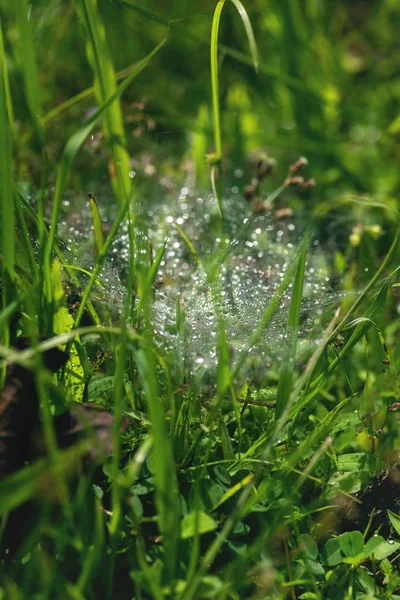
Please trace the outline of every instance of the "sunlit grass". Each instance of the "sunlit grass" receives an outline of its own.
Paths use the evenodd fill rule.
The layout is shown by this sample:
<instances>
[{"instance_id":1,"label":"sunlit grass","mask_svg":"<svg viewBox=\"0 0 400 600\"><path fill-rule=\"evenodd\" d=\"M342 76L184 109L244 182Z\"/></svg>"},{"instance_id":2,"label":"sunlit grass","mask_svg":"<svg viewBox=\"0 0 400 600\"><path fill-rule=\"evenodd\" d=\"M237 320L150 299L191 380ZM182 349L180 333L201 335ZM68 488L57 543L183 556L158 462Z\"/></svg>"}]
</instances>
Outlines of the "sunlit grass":
<instances>
[{"instance_id":1,"label":"sunlit grass","mask_svg":"<svg viewBox=\"0 0 400 600\"><path fill-rule=\"evenodd\" d=\"M56 78L47 94L41 44L64 9L61 1L39 10L20 1L15 15L6 9L0 37L0 186L1 270L0 355L1 359L0 442L10 443L8 408L39 399L40 413L27 434L37 454L0 480L0 594L5 598L115 598L196 600L202 598L327 598L337 589L346 599L370 594L396 598L398 578L394 554L400 546L387 541L385 516L361 515L351 532L341 505L375 482L380 470L394 468L391 459L399 443L397 411L399 355L396 288L399 274L399 218L394 197L348 199L348 189L394 190L399 176L391 172L387 189L382 183L387 162L372 140L380 139L382 154L393 152L391 141L360 120L362 111L345 100L353 68L357 85L369 56L350 53L345 24L348 6L340 2L342 22L329 15L344 37L341 47L325 22L325 9L312 2L268 5L262 1L255 19L249 3L222 0L198 15L173 2L170 13L129 0L122 0L110 7L91 0L79 0L69 15L71 25L47 66L54 75L62 74L61 59L71 64L77 83L73 90L61 90ZM234 250L252 246L261 262L277 242L267 235L272 219L283 232L293 211L293 228L308 225L285 250L285 265L273 264L275 278L252 330L238 352L224 306L224 275L245 267L246 254ZM168 294L165 264L180 246L189 283L195 269L202 278L195 292L207 298L207 312L215 317L215 332L204 314L204 332L215 340L214 365L195 364L188 348L192 325L184 295L176 293L166 326L170 338L161 339L156 326L161 297ZM57 417L83 400L113 411L112 444L100 465L87 459L96 449L82 438L69 448L61 448ZM309 258L313 239L324 258L325 276L336 285L339 300L308 351L300 352L305 333L301 325L306 287L313 280ZM64 213L80 218L66 193L89 182L92 231L87 230L87 255L77 264L72 249L58 236ZM284 174L302 146L312 148L316 178L324 183L314 192ZM1 537L7 533L7 521L27 507L35 516L14 556L5 555ZM275 177L253 179L262 167L259 139L290 148ZM183 172L189 192L179 198L188 217L174 223L161 199L152 204L152 177L157 178L157 195L178 190ZM101 277L123 238L129 257L121 270L122 294L118 308L114 307L112 271ZM275 351L271 360L256 353L275 317L286 324L280 335L268 333ZM227 99L231 90L249 89L243 119L232 113ZM45 351L66 350L70 359L53 374L44 367ZM190 226L197 200L203 207L204 233ZM231 230L228 216L235 203L248 216ZM249 233L258 213L263 234L260 243ZM256 198L246 205L241 193L252 182ZM147 231L146 214L159 210L154 231ZM93 135L105 136L98 155L89 146ZM250 163L238 150L242 139L253 152ZM357 143L368 160L371 173L365 174ZM396 505L390 505L390 522L396 533ZM380 20L392 16L395 8L381 8ZM343 230L330 232L330 213ZM344 279L351 298L339 299ZM111 199L107 208L101 204L105 187ZM375 84L365 103L374 106ZM207 152L212 181L206 180ZM24 389L24 380L35 382L31 390ZM317 43L318 58L308 40ZM24 337L29 347L17 348Z\"/></svg>"}]
</instances>

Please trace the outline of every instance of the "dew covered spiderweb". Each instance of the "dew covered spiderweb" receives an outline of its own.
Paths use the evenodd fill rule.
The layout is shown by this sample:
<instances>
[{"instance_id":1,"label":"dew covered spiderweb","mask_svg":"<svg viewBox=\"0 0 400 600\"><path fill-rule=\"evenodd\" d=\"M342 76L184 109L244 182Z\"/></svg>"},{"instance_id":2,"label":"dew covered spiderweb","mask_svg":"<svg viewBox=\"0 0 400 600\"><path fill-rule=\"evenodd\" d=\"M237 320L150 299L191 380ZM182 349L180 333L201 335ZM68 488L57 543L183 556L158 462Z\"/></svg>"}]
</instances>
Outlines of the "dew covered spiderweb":
<instances>
[{"instance_id":1,"label":"dew covered spiderweb","mask_svg":"<svg viewBox=\"0 0 400 600\"><path fill-rule=\"evenodd\" d=\"M166 248L156 280L153 298L153 326L157 343L166 352L174 350L179 342L176 323L177 297L184 315L184 344L185 362L192 372L208 371L215 366L218 331L216 311L222 313L234 364L248 347L250 336L254 332L296 253L310 221L302 215L291 215L282 220L276 218L275 210L253 216L249 205L237 191L224 199L225 217L224 245L226 252L217 272L218 288L217 300L205 273L193 256L181 232L189 239L204 266L210 265L221 250L221 240L217 231L217 211L214 199L197 193L185 185L178 192L171 190L166 200L163 189L163 202L137 203L136 244L136 262L149 265L149 241L155 254L168 236ZM340 300L341 294L331 277L334 243L322 246L311 230L301 312L298 351L299 358L309 356L321 338L324 330ZM110 320L117 322L126 296L124 283L129 256L128 228L126 222L120 228L100 277L103 293L97 287L93 295L110 308ZM283 296L278 308L257 344L250 351L246 363L248 368L263 370L282 361L287 316L291 295L291 283ZM72 217L68 212L58 228L72 262L90 271L94 263L94 253L87 250L93 235L89 211L84 201ZM104 229L110 226L112 214L98 197Z\"/></svg>"}]
</instances>

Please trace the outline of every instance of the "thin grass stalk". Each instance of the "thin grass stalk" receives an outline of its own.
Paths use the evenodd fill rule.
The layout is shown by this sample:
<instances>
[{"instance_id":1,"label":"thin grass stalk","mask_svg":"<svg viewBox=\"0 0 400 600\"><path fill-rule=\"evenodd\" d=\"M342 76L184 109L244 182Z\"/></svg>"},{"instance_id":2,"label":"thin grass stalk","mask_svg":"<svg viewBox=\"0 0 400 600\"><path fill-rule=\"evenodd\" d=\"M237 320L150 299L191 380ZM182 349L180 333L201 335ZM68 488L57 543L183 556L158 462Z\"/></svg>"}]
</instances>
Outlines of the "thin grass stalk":
<instances>
[{"instance_id":1,"label":"thin grass stalk","mask_svg":"<svg viewBox=\"0 0 400 600\"><path fill-rule=\"evenodd\" d=\"M124 393L124 378L127 356L127 348L129 339L128 334L128 325L132 311L133 293L135 282L134 253L134 240L130 234L129 238L130 244L130 258L128 271L127 294L123 313L121 321L121 333L117 350L117 360L115 373L114 402L113 410L114 414L114 429L113 433L114 443L114 447L112 465L114 477L111 495L112 515L109 527L111 552L111 563L108 574L108 592L110 599L112 596L112 587L114 575L117 545L122 523L122 492L120 482L118 477L120 462L121 438L121 423L123 407ZM129 206L129 197L126 201L126 205ZM129 227L132 228L131 221Z\"/></svg>"},{"instance_id":2,"label":"thin grass stalk","mask_svg":"<svg viewBox=\"0 0 400 600\"><path fill-rule=\"evenodd\" d=\"M348 311L342 318L332 334L332 340L341 331L349 317L352 315L375 284L381 277L387 267L394 257L398 249L400 242L400 214L390 205L380 201L368 201L368 206L370 206L382 208L393 213L396 218L397 225L395 236L389 249L383 261L367 285ZM353 203L367 204L360 199L354 199L350 199Z\"/></svg>"},{"instance_id":3,"label":"thin grass stalk","mask_svg":"<svg viewBox=\"0 0 400 600\"><path fill-rule=\"evenodd\" d=\"M96 0L77 0L78 11L86 29L89 61L95 76L95 89L99 104L103 104L117 89L117 80L107 43L105 29L98 10ZM110 171L111 180L119 203L123 205L125 197L130 196L131 180L129 176L130 166L130 159L126 147L126 140L122 112L117 98L113 103L109 105L103 116L104 130L105 136L113 154L113 165Z\"/></svg>"},{"instance_id":4,"label":"thin grass stalk","mask_svg":"<svg viewBox=\"0 0 400 600\"><path fill-rule=\"evenodd\" d=\"M139 13L148 19L163 25L167 28L177 32L183 37L188 39L197 45L200 43L210 46L210 38L205 37L197 34L161 13L150 9L139 3L133 0L116 0L122 5L131 12ZM272 67L266 63L259 61L257 56L257 67L258 71L286 85L294 90L306 95L311 99L320 103L325 103L326 99L322 90L315 90L310 87L303 81L286 73L281 69ZM223 51L225 55L230 57L242 64L255 67L253 56L249 56L219 41L219 48Z\"/></svg>"},{"instance_id":5,"label":"thin grass stalk","mask_svg":"<svg viewBox=\"0 0 400 600\"><path fill-rule=\"evenodd\" d=\"M66 144L58 170L51 218L51 224L48 238L43 258L44 262L45 280L45 294L48 302L51 302L51 279L50 275L52 254L55 242L61 207L62 198L66 187L67 179L77 154L84 142L106 110L127 88L135 77L141 72L155 54L164 45L165 41L164 39L157 47L138 63L136 67L85 123L73 135Z\"/></svg>"},{"instance_id":6,"label":"thin grass stalk","mask_svg":"<svg viewBox=\"0 0 400 600\"><path fill-rule=\"evenodd\" d=\"M41 278L43 275L43 257L46 244L46 240L49 234L43 218L42 223L38 214L37 215L30 205L24 194L22 187L16 184L16 194L19 202L21 202L21 206L27 214L32 222L37 228L38 232L41 232L41 226L45 227L42 233L39 233L39 240L41 239L41 235L43 235L43 241L40 246L39 265L39 289L42 290L43 281ZM78 287L80 286L79 280L76 277L74 271L77 270L84 272L90 279L91 273L81 268L67 263L65 258L56 241L54 244L54 252L62 265L66 270L73 283ZM91 317L96 324L100 325L100 319L93 307L92 303L88 299L87 306ZM44 321L41 320L41 315L39 315L39 330L42 331L44 326Z\"/></svg>"},{"instance_id":7,"label":"thin grass stalk","mask_svg":"<svg viewBox=\"0 0 400 600\"><path fill-rule=\"evenodd\" d=\"M218 0L214 13L212 24L210 50L211 81L213 110L214 130L215 155L213 158L217 163L222 159L222 145L221 138L220 115L219 92L218 69L218 37L221 14L226 0Z\"/></svg>"},{"instance_id":8,"label":"thin grass stalk","mask_svg":"<svg viewBox=\"0 0 400 600\"><path fill-rule=\"evenodd\" d=\"M117 216L98 256L96 264L93 269L90 279L86 287L81 300L80 305L75 317L74 324L74 330L78 327L82 318L92 290L104 264L105 259L121 224L127 213L130 201L128 198L124 206L121 207Z\"/></svg>"},{"instance_id":9,"label":"thin grass stalk","mask_svg":"<svg viewBox=\"0 0 400 600\"><path fill-rule=\"evenodd\" d=\"M40 121L41 113L41 106L40 99L41 95L38 77L36 61L36 54L33 41L31 25L28 19L29 9L27 0L19 0L15 4L17 20L18 34L16 45L17 51L22 69L25 87L25 96L40 148L43 148L44 142L44 131Z\"/></svg>"},{"instance_id":10,"label":"thin grass stalk","mask_svg":"<svg viewBox=\"0 0 400 600\"><path fill-rule=\"evenodd\" d=\"M308 236L305 236L301 247L294 281L292 291L292 296L289 310L286 333L286 345L279 377L275 413L275 419L278 420L284 411L289 399L295 368L295 363L297 342L301 304L303 289L306 260L308 241Z\"/></svg>"},{"instance_id":11,"label":"thin grass stalk","mask_svg":"<svg viewBox=\"0 0 400 600\"><path fill-rule=\"evenodd\" d=\"M4 47L2 27L1 18L0 21L0 66L2 87L4 88L5 96L5 101L7 109L7 114L9 123L13 126L14 122L13 106L12 101L10 90L8 74L6 57Z\"/></svg>"},{"instance_id":12,"label":"thin grass stalk","mask_svg":"<svg viewBox=\"0 0 400 600\"><path fill-rule=\"evenodd\" d=\"M5 73L4 69L0 69L0 186L0 216L1 238L2 270L2 308L5 309L11 304L15 296L14 283L16 277L15 272L15 252L14 219L14 197L12 183L12 148L10 126L8 119L9 113L7 109L6 87L4 77ZM2 338L7 346L9 343L9 330L5 322L0 331ZM0 389L3 388L6 372L4 367L0 373Z\"/></svg>"},{"instance_id":13,"label":"thin grass stalk","mask_svg":"<svg viewBox=\"0 0 400 600\"><path fill-rule=\"evenodd\" d=\"M164 556L164 570L165 582L172 587L175 578L177 565L180 530L180 501L171 441L168 433L164 411L160 399L157 382L157 371L152 350L153 344L153 334L149 320L149 304L146 304L146 321L143 346L135 354L141 383L144 390L152 427L154 459L154 468L156 505L158 510L160 531L163 536Z\"/></svg>"}]
</instances>

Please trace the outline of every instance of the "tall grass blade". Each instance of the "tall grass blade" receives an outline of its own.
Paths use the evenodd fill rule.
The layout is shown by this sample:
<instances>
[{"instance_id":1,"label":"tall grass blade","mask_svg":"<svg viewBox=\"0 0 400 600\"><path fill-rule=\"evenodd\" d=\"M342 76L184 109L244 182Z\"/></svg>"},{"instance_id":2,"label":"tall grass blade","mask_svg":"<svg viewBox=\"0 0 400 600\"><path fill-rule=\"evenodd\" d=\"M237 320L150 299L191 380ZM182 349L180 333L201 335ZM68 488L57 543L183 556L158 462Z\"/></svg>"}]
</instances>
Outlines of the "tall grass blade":
<instances>
[{"instance_id":1,"label":"tall grass blade","mask_svg":"<svg viewBox=\"0 0 400 600\"><path fill-rule=\"evenodd\" d=\"M17 20L18 34L16 44L17 53L18 53L23 74L25 89L25 94L30 114L35 130L40 147L43 147L44 141L44 133L40 118L41 116L40 89L36 64L36 54L33 42L32 35L31 25L28 19L29 9L27 0L19 0L15 4Z\"/></svg>"},{"instance_id":2,"label":"tall grass blade","mask_svg":"<svg viewBox=\"0 0 400 600\"><path fill-rule=\"evenodd\" d=\"M201 187L205 185L207 177L207 169L205 160L207 149L207 139L208 117L208 110L206 105L202 104L199 108L194 132L192 138L193 157L195 169L197 185Z\"/></svg>"},{"instance_id":3,"label":"tall grass blade","mask_svg":"<svg viewBox=\"0 0 400 600\"><path fill-rule=\"evenodd\" d=\"M123 5L128 11L138 13L150 20L161 24L185 37L190 40L195 44L202 43L210 45L210 40L205 37L198 35L188 28L180 25L177 21L171 19L159 12L152 10L133 0L117 0L119 4ZM303 81L293 76L288 74L281 69L272 66L263 62L258 61L258 71L270 77L275 80L283 83L289 87L320 102L326 102L322 91L314 90ZM231 47L219 41L219 47L226 55L231 57L238 62L245 65L253 66L254 62L252 56L248 56L242 52Z\"/></svg>"},{"instance_id":4,"label":"tall grass blade","mask_svg":"<svg viewBox=\"0 0 400 600\"><path fill-rule=\"evenodd\" d=\"M218 69L218 38L221 15L226 0L218 0L214 13L212 24L210 50L211 82L212 93L213 115L215 154L212 158L213 162L219 163L222 157L222 145L221 138L220 115L219 92Z\"/></svg>"},{"instance_id":5,"label":"tall grass blade","mask_svg":"<svg viewBox=\"0 0 400 600\"><path fill-rule=\"evenodd\" d=\"M97 0L77 0L78 12L86 30L88 57L95 76L95 92L99 105L103 104L117 89L116 76L107 43L106 32L97 7ZM122 112L117 97L105 110L103 116L103 122L105 137L112 151L113 159L110 170L111 181L118 200L122 205L126 197L130 196L130 190L132 181L129 176L130 166L130 159L126 147L126 142Z\"/></svg>"},{"instance_id":6,"label":"tall grass blade","mask_svg":"<svg viewBox=\"0 0 400 600\"><path fill-rule=\"evenodd\" d=\"M149 300L149 294L156 277L162 260L165 252L166 246L168 239L167 239L157 252L155 259L143 283L140 287L139 293L140 297L138 303L136 307L136 318L139 317L143 309Z\"/></svg>"},{"instance_id":7,"label":"tall grass blade","mask_svg":"<svg viewBox=\"0 0 400 600\"><path fill-rule=\"evenodd\" d=\"M307 251L308 235L303 240L299 256L294 283L293 282L292 294L288 317L286 333L286 345L279 377L275 414L276 421L280 418L288 402L294 374L299 321L304 279Z\"/></svg>"},{"instance_id":8,"label":"tall grass blade","mask_svg":"<svg viewBox=\"0 0 400 600\"><path fill-rule=\"evenodd\" d=\"M93 225L94 229L94 234L97 253L100 254L104 245L104 241L101 223L101 220L97 202L92 194L89 193L88 195L92 216Z\"/></svg>"},{"instance_id":9,"label":"tall grass blade","mask_svg":"<svg viewBox=\"0 0 400 600\"><path fill-rule=\"evenodd\" d=\"M4 47L2 27L1 18L0 21L0 69L2 73L2 87L4 87L5 96L6 100L7 111L9 123L13 126L14 120L13 108L10 90L5 52Z\"/></svg>"},{"instance_id":10,"label":"tall grass blade","mask_svg":"<svg viewBox=\"0 0 400 600\"><path fill-rule=\"evenodd\" d=\"M0 203L1 243L3 286L3 307L5 308L12 297L12 294L10 286L15 277L15 240L14 217L14 195L12 183L12 146L10 124L8 119L9 113L7 106L5 74L5 70L0 68L0 181Z\"/></svg>"},{"instance_id":11,"label":"tall grass blade","mask_svg":"<svg viewBox=\"0 0 400 600\"><path fill-rule=\"evenodd\" d=\"M235 378L238 374L244 363L250 350L258 343L266 328L279 307L283 297L292 280L295 275L298 263L297 257L294 257L290 262L278 287L269 301L265 309L257 327L250 337L247 347L243 350L234 370L233 377Z\"/></svg>"},{"instance_id":12,"label":"tall grass blade","mask_svg":"<svg viewBox=\"0 0 400 600\"><path fill-rule=\"evenodd\" d=\"M120 97L134 79L144 68L165 43L165 39L158 46L136 65L132 71L118 87L77 131L73 135L66 144L58 170L53 205L50 230L44 254L45 284L45 293L49 302L51 298L51 283L50 278L51 260L59 219L62 197L66 187L67 181L72 165L79 150L86 139L106 110L115 100Z\"/></svg>"},{"instance_id":13,"label":"tall grass blade","mask_svg":"<svg viewBox=\"0 0 400 600\"><path fill-rule=\"evenodd\" d=\"M174 578L177 564L178 548L180 533L180 518L179 495L171 442L168 432L163 408L160 399L157 383L157 376L152 349L152 342L149 325L148 324L146 339L142 348L135 353L141 382L145 393L152 426L154 461L154 473L156 485L156 504L158 509L160 530L163 536L163 543L165 552L164 563L166 577L171 585Z\"/></svg>"},{"instance_id":14,"label":"tall grass blade","mask_svg":"<svg viewBox=\"0 0 400 600\"><path fill-rule=\"evenodd\" d=\"M129 207L130 198L128 198L125 203L120 209L116 218L98 256L96 264L91 274L91 276L82 296L79 308L76 314L73 328L76 329L79 325L84 313L86 305L89 302L90 294L95 284L104 264L105 259L117 232L128 211Z\"/></svg>"},{"instance_id":15,"label":"tall grass blade","mask_svg":"<svg viewBox=\"0 0 400 600\"><path fill-rule=\"evenodd\" d=\"M249 17L247 12L245 8L240 0L231 0L235 6L242 20L248 40L249 44L250 51L253 62L254 67L256 72L258 71L258 56L257 47L253 31Z\"/></svg>"}]
</instances>

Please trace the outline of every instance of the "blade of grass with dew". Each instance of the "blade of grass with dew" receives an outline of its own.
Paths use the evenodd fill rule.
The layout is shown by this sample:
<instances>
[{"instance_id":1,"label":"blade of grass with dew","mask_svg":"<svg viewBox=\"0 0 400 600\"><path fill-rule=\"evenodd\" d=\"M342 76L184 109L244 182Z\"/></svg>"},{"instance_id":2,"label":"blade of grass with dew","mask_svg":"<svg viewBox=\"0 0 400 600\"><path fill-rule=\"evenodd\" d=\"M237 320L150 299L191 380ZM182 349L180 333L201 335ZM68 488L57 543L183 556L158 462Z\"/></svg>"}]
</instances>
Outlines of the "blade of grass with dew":
<instances>
[{"instance_id":1,"label":"blade of grass with dew","mask_svg":"<svg viewBox=\"0 0 400 600\"><path fill-rule=\"evenodd\" d=\"M305 370L297 382L290 396L290 401L285 410L288 414L288 420L294 416L294 411L300 412L304 405L303 397L306 392L301 392L304 387L307 391L307 385L327 346L331 335L339 318L339 309L337 309L325 332L321 343L317 348L309 360ZM247 459L253 457L267 442L271 450L273 439L277 439L287 420L283 417L277 422L275 421L273 426L260 436L245 453L242 458ZM266 458L269 454L264 454ZM237 463L232 466L237 466Z\"/></svg>"},{"instance_id":2,"label":"blade of grass with dew","mask_svg":"<svg viewBox=\"0 0 400 600\"><path fill-rule=\"evenodd\" d=\"M217 202L218 211L221 221L223 218L222 190L223 186L222 181L222 176L220 165L212 164L210 172L210 176L213 193Z\"/></svg>"},{"instance_id":3,"label":"blade of grass with dew","mask_svg":"<svg viewBox=\"0 0 400 600\"><path fill-rule=\"evenodd\" d=\"M136 307L136 318L139 317L144 307L148 301L149 294L156 277L162 260L165 252L166 246L168 242L168 237L160 248L157 253L154 261L145 279L142 284L139 288L139 300Z\"/></svg>"},{"instance_id":4,"label":"blade of grass with dew","mask_svg":"<svg viewBox=\"0 0 400 600\"><path fill-rule=\"evenodd\" d=\"M362 339L366 332L373 324L373 320L376 314L383 311L391 279L400 271L400 266L390 274L383 284L375 298L365 312L365 316L355 329L338 355L323 372L312 380L312 374L316 369L323 352L333 337L333 333L328 340L325 336L324 341L319 348L320 352L317 360L312 366L311 372L307 367L307 380L306 382L301 378L293 393L298 395L301 389L305 384L305 388L296 402L296 404L292 407L288 416L289 419L295 418L299 413L315 397L315 393L320 387L328 376L332 373L355 344Z\"/></svg>"},{"instance_id":5,"label":"blade of grass with dew","mask_svg":"<svg viewBox=\"0 0 400 600\"><path fill-rule=\"evenodd\" d=\"M26 213L31 221L37 228L40 233L41 225L39 217L30 205L21 185L17 184L15 187L17 196L22 208ZM92 274L80 267L67 264L66 260L61 250L56 241L54 243L54 252L57 257L73 282L79 289L80 283L73 271L75 270L85 273L89 278ZM87 305L91 317L96 324L100 325L100 319L89 299ZM45 228L43 238L44 240L48 235L47 228ZM96 280L96 285L102 288L100 282Z\"/></svg>"},{"instance_id":6,"label":"blade of grass with dew","mask_svg":"<svg viewBox=\"0 0 400 600\"><path fill-rule=\"evenodd\" d=\"M366 332L373 324L373 320L378 313L383 311L391 281L400 271L400 267L397 267L387 278L371 304L365 312L364 317L353 322L357 326L337 356L328 367L328 373L332 372L352 347L364 336ZM351 324L347 324L347 327Z\"/></svg>"},{"instance_id":7,"label":"blade of grass with dew","mask_svg":"<svg viewBox=\"0 0 400 600\"><path fill-rule=\"evenodd\" d=\"M104 264L108 252L120 226L128 211L130 200L128 198L124 205L120 208L119 212L103 245L102 250L99 254L88 283L83 293L82 297L74 322L74 330L78 327L82 318L92 290Z\"/></svg>"},{"instance_id":8,"label":"blade of grass with dew","mask_svg":"<svg viewBox=\"0 0 400 600\"><path fill-rule=\"evenodd\" d=\"M278 287L272 297L269 301L265 309L258 325L253 333L250 337L247 347L243 350L234 370L233 377L236 378L246 359L251 349L257 344L264 332L267 326L278 309L281 303L283 297L292 280L295 275L298 263L298 258L296 255L289 263L287 268Z\"/></svg>"},{"instance_id":9,"label":"blade of grass with dew","mask_svg":"<svg viewBox=\"0 0 400 600\"><path fill-rule=\"evenodd\" d=\"M97 5L97 0L77 0L78 13L87 33L87 47L88 59L95 76L95 90L98 103L103 104L109 96L115 93L117 88L116 77L106 38L106 32ZM106 108L103 117L104 134L113 156L113 163L110 170L111 181L119 203L123 203L125 198L130 195L130 190L132 181L129 176L130 166L130 159L126 147L126 139L122 112L118 98Z\"/></svg>"},{"instance_id":10,"label":"blade of grass with dew","mask_svg":"<svg viewBox=\"0 0 400 600\"><path fill-rule=\"evenodd\" d=\"M288 402L294 374L299 323L301 303L302 298L307 251L308 243L308 236L305 237L301 245L295 277L292 290L292 294L288 317L286 332L285 349L279 376L275 413L275 419L278 420L281 416Z\"/></svg>"},{"instance_id":11,"label":"blade of grass with dew","mask_svg":"<svg viewBox=\"0 0 400 600\"><path fill-rule=\"evenodd\" d=\"M214 425L220 409L221 404L228 388L232 397L236 416L238 424L238 432L239 444L241 441L241 434L240 415L233 383L234 381L231 366L231 359L226 332L224 317L218 306L220 292L217 273L213 267L210 271L208 282L211 288L211 302L213 303L217 317L218 331L218 336L217 353L218 357L217 370L217 379L216 394L203 427L198 432L181 463L183 468L193 455L206 431Z\"/></svg>"},{"instance_id":12,"label":"blade of grass with dew","mask_svg":"<svg viewBox=\"0 0 400 600\"><path fill-rule=\"evenodd\" d=\"M49 302L51 298L51 283L50 279L51 259L57 231L61 206L62 197L66 187L68 176L76 156L79 150L86 139L106 110L113 102L117 98L124 92L133 80L144 68L165 43L164 39L160 44L143 59L139 62L135 68L118 87L104 102L95 112L70 138L65 147L60 164L58 169L54 196L50 230L44 254L45 286L45 292Z\"/></svg>"},{"instance_id":13,"label":"blade of grass with dew","mask_svg":"<svg viewBox=\"0 0 400 600\"><path fill-rule=\"evenodd\" d=\"M128 271L127 292L121 320L121 334L115 347L114 352L117 358L115 372L113 414L114 412L114 424L113 433L114 445L112 465L114 476L113 484L111 494L112 514L109 526L111 553L111 563L108 574L108 591L109 597L111 597L113 584L117 547L121 529L123 516L122 505L124 491L117 475L120 469L121 431L121 422L123 411L123 407L125 388L124 383L126 366L129 335L128 326L132 312L133 296L133 291L135 283L134 252L134 242L133 235L129 235L129 242L130 246ZM129 217L129 229L133 226Z\"/></svg>"},{"instance_id":14,"label":"blade of grass with dew","mask_svg":"<svg viewBox=\"0 0 400 600\"><path fill-rule=\"evenodd\" d=\"M332 334L332 339L334 339L341 330L350 316L354 313L365 297L382 275L387 267L393 259L398 249L400 241L400 214L389 205L380 201L376 201L371 204L373 205L385 209L395 214L396 218L397 226L395 235L391 245L383 261L367 285L348 311L342 318ZM355 201L351 197L350 201ZM357 203L361 200L357 199ZM366 204L363 201L362 204Z\"/></svg>"},{"instance_id":15,"label":"blade of grass with dew","mask_svg":"<svg viewBox=\"0 0 400 600\"><path fill-rule=\"evenodd\" d=\"M22 240L20 252L22 248L23 249L30 272L33 278L37 275L38 271L37 265L35 259L33 247L29 234L27 225L25 219L24 212L21 204L16 197L14 204L17 219L19 226L20 233ZM17 263L19 262L17 259Z\"/></svg>"},{"instance_id":16,"label":"blade of grass with dew","mask_svg":"<svg viewBox=\"0 0 400 600\"><path fill-rule=\"evenodd\" d=\"M232 383L235 380L246 359L251 349L259 340L263 334L268 324L279 307L283 297L292 280L295 275L298 263L298 255L290 262L278 288L267 306L264 312L257 328L251 336L247 347L243 350L239 359L232 373L229 366L230 373L229 377ZM212 408L209 412L205 424L205 428L209 427L216 418L220 403L223 399L223 394L215 400ZM186 464L193 454L201 439L204 432L200 431L193 442L184 459L182 465ZM209 281L213 281L217 273L215 264L213 265L209 277ZM220 386L220 390L224 389L226 386ZM223 253L230 252L226 248Z\"/></svg>"},{"instance_id":17,"label":"blade of grass with dew","mask_svg":"<svg viewBox=\"0 0 400 600\"><path fill-rule=\"evenodd\" d=\"M146 334L143 346L135 352L136 360L140 378L145 394L152 427L154 460L154 474L156 486L156 505L158 510L160 530L163 536L165 574L168 579L168 584L172 585L176 572L180 531L180 506L179 495L171 442L168 432L164 411L160 399L157 383L158 378L153 356L152 347L151 327L148 321L145 328ZM146 305L147 313L150 307Z\"/></svg>"},{"instance_id":18,"label":"blade of grass with dew","mask_svg":"<svg viewBox=\"0 0 400 600\"><path fill-rule=\"evenodd\" d=\"M97 202L92 194L88 194L90 208L91 208L92 219L94 230L94 234L97 253L100 254L102 249L104 245L104 241L101 223L101 220Z\"/></svg>"},{"instance_id":19,"label":"blade of grass with dew","mask_svg":"<svg viewBox=\"0 0 400 600\"><path fill-rule=\"evenodd\" d=\"M30 114L34 127L39 145L42 148L44 144L44 131L40 121L41 111L41 105L40 101L41 93L38 78L35 49L32 37L31 24L28 19L29 9L27 0L20 0L15 3L17 21L18 35L15 42L17 52L22 70L25 87L25 95Z\"/></svg>"},{"instance_id":20,"label":"blade of grass with dew","mask_svg":"<svg viewBox=\"0 0 400 600\"><path fill-rule=\"evenodd\" d=\"M199 266L199 267L203 274L205 273L204 265L203 264L197 252L192 243L184 232L177 223L174 223L174 225L180 235L186 244L190 252Z\"/></svg>"}]
</instances>

